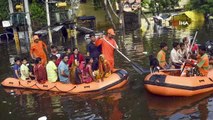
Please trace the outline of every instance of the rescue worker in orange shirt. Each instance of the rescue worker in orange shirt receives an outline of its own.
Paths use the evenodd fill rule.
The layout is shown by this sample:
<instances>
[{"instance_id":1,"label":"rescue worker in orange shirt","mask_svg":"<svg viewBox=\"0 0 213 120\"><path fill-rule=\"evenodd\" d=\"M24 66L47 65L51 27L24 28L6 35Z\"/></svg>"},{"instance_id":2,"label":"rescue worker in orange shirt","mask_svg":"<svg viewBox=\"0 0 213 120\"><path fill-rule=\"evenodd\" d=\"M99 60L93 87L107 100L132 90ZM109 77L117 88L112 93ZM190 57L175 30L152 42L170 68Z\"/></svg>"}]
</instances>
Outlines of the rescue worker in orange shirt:
<instances>
[{"instance_id":1,"label":"rescue worker in orange shirt","mask_svg":"<svg viewBox=\"0 0 213 120\"><path fill-rule=\"evenodd\" d=\"M46 57L47 50L47 46L43 41L39 40L39 39L38 35L34 35L33 38L33 44L32 42L30 50L30 54L32 58L32 59L36 59L36 58L40 57L42 61L40 62L45 66L47 62L47 55Z\"/></svg>"},{"instance_id":2,"label":"rescue worker in orange shirt","mask_svg":"<svg viewBox=\"0 0 213 120\"><path fill-rule=\"evenodd\" d=\"M161 50L158 52L157 57L158 62L159 60L159 65L161 68L162 69L169 69L170 67L168 63L167 65L166 58L166 52L168 49L168 47L166 43L165 42L161 42L160 45Z\"/></svg>"},{"instance_id":3,"label":"rescue worker in orange shirt","mask_svg":"<svg viewBox=\"0 0 213 120\"><path fill-rule=\"evenodd\" d=\"M191 65L195 66L197 68L201 76L207 76L208 75L209 67L209 58L206 52L206 47L202 45L203 46L199 46L199 54L197 58L197 64L196 65L194 64ZM190 62L190 60L185 61L190 64L192 64Z\"/></svg>"},{"instance_id":4,"label":"rescue worker in orange shirt","mask_svg":"<svg viewBox=\"0 0 213 120\"><path fill-rule=\"evenodd\" d=\"M110 42L117 50L118 48L117 44L113 37L115 36L115 33L113 29L111 28L107 30L107 35L102 38L99 39L95 41L95 45L97 46L101 45L102 50L102 54L104 55L106 60L109 62L111 70L113 70L114 66L114 49L111 45L110 47L110 43L109 45ZM108 43L104 40L107 40L109 43Z\"/></svg>"}]
</instances>

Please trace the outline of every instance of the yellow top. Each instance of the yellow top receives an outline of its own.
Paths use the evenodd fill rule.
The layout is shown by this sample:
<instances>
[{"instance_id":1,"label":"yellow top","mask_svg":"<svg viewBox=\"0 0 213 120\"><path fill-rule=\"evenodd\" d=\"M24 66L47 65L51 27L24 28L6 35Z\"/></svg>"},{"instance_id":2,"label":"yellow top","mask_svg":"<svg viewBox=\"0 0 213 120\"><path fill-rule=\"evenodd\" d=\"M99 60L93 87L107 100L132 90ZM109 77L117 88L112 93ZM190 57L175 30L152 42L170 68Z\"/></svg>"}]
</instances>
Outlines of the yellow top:
<instances>
[{"instance_id":1,"label":"yellow top","mask_svg":"<svg viewBox=\"0 0 213 120\"><path fill-rule=\"evenodd\" d=\"M58 78L57 71L57 67L53 61L49 61L47 65L46 66L47 75L49 83L50 82L56 82Z\"/></svg>"},{"instance_id":2,"label":"yellow top","mask_svg":"<svg viewBox=\"0 0 213 120\"><path fill-rule=\"evenodd\" d=\"M21 78L22 80L26 80L26 78L29 78L29 69L26 65L22 64L20 68Z\"/></svg>"}]
</instances>

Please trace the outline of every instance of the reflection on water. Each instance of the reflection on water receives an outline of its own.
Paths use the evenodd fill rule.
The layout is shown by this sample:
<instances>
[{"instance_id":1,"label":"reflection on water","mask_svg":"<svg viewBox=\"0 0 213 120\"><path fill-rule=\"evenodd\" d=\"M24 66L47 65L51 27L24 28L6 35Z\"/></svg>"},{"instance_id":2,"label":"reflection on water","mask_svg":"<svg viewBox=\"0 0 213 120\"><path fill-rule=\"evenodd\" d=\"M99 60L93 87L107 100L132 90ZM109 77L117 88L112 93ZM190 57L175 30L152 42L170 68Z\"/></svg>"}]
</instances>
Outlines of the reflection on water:
<instances>
[{"instance_id":1,"label":"reflection on water","mask_svg":"<svg viewBox=\"0 0 213 120\"><path fill-rule=\"evenodd\" d=\"M1 92L0 93L0 120L9 120L13 119L20 120L38 119L40 117L45 116L49 119L53 120L66 119L74 119L79 120L86 119L120 120L118 119L134 120L167 119L175 120L180 119L213 119L213 102L212 94L208 93L191 97L165 97L153 95L145 91L143 84L144 75L139 75L123 57L116 53L115 57L116 67L125 69L129 72L130 76L128 85L121 89L112 91L96 93L92 93L84 95L72 95L64 93L59 93L43 91L33 90L15 89L11 88L11 89L0 87ZM159 49L159 43L162 41L166 41L171 51L172 42L177 40L178 41L186 35L194 35L195 28L185 29L165 28L157 26L150 26L146 32L137 31L128 33L123 40L117 40L120 50L132 60L135 61L145 67L149 67L148 55L151 54L156 54ZM5 45L1 45L0 54L1 58L0 65L0 75L1 81L12 74L9 61L9 54L14 56L14 47L8 49ZM213 38L212 29L206 29L205 26L200 28L197 38L199 44ZM81 39L79 46L80 50L85 54L85 43ZM147 55L142 52L148 52Z\"/></svg>"}]
</instances>

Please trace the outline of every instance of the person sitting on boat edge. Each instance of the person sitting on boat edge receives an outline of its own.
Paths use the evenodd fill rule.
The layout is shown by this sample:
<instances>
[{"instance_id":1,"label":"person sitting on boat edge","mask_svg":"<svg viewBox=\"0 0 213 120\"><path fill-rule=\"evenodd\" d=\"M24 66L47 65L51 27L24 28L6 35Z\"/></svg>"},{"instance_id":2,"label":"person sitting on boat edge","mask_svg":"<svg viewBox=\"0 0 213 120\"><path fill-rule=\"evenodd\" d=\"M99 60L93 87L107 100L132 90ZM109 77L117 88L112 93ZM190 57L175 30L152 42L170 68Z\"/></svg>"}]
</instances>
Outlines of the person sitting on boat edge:
<instances>
[{"instance_id":1,"label":"person sitting on boat edge","mask_svg":"<svg viewBox=\"0 0 213 120\"><path fill-rule=\"evenodd\" d=\"M160 70L159 63L159 62L156 57L153 56L155 55L149 55L150 67L151 74L152 73Z\"/></svg>"},{"instance_id":2,"label":"person sitting on boat edge","mask_svg":"<svg viewBox=\"0 0 213 120\"><path fill-rule=\"evenodd\" d=\"M70 82L74 84L81 84L82 82L82 72L79 67L79 61L75 60L72 65L70 71Z\"/></svg>"},{"instance_id":3,"label":"person sitting on boat edge","mask_svg":"<svg viewBox=\"0 0 213 120\"><path fill-rule=\"evenodd\" d=\"M84 62L84 56L80 53L78 48L74 47L76 48L73 48L73 53L70 57L68 61L69 68L75 60L79 61L79 63L80 65L83 60Z\"/></svg>"},{"instance_id":4,"label":"person sitting on boat edge","mask_svg":"<svg viewBox=\"0 0 213 120\"><path fill-rule=\"evenodd\" d=\"M199 54L201 57L197 60L197 64L196 65L192 64L194 66L197 68L200 74L200 76L207 76L208 74L209 64L209 60L208 56L206 52L206 47L202 45L203 46L199 46L199 51L198 49ZM192 63L190 61L190 60L185 61L190 64Z\"/></svg>"},{"instance_id":5,"label":"person sitting on boat edge","mask_svg":"<svg viewBox=\"0 0 213 120\"><path fill-rule=\"evenodd\" d=\"M50 59L47 65L46 64L46 68L47 74L48 82L56 82L58 78L57 71L57 67L55 63L57 59L58 59L56 55L52 55L50 58Z\"/></svg>"},{"instance_id":6,"label":"person sitting on boat edge","mask_svg":"<svg viewBox=\"0 0 213 120\"><path fill-rule=\"evenodd\" d=\"M36 57L35 63L34 72L36 80L40 83L43 84L47 81L47 75L45 67L42 63L42 60L39 56L37 59Z\"/></svg>"},{"instance_id":7,"label":"person sitting on boat edge","mask_svg":"<svg viewBox=\"0 0 213 120\"><path fill-rule=\"evenodd\" d=\"M96 40L95 33L91 33L90 36L90 40L91 40L89 44L87 46L87 56L89 56L93 58L93 62L92 69L93 71L98 69L98 62L99 56L101 53L101 44L100 46L96 46L95 43Z\"/></svg>"},{"instance_id":8,"label":"person sitting on boat edge","mask_svg":"<svg viewBox=\"0 0 213 120\"><path fill-rule=\"evenodd\" d=\"M22 65L20 67L21 79L24 80L30 80L29 67L28 69L27 62L27 58L24 58L20 61L22 61Z\"/></svg>"},{"instance_id":9,"label":"person sitting on boat edge","mask_svg":"<svg viewBox=\"0 0 213 120\"><path fill-rule=\"evenodd\" d=\"M181 66L183 63L181 59L182 57L178 52L178 51L180 48L180 46L178 42L173 42L173 49L171 51L170 56L172 64L173 66L174 64L175 68L181 68Z\"/></svg>"},{"instance_id":10,"label":"person sitting on boat edge","mask_svg":"<svg viewBox=\"0 0 213 120\"><path fill-rule=\"evenodd\" d=\"M168 47L166 43L165 42L161 42L160 45L161 50L158 52L157 56L158 62L159 60L159 65L161 68L162 69L168 69L172 66L168 64L167 65L166 58L166 52L168 49Z\"/></svg>"},{"instance_id":11,"label":"person sitting on boat edge","mask_svg":"<svg viewBox=\"0 0 213 120\"><path fill-rule=\"evenodd\" d=\"M83 68L82 77L82 81L85 83L89 83L93 81L96 81L95 77L93 75L92 66L93 62L93 58L88 56L87 58L86 56L86 62L84 67Z\"/></svg>"},{"instance_id":12,"label":"person sitting on boat edge","mask_svg":"<svg viewBox=\"0 0 213 120\"><path fill-rule=\"evenodd\" d=\"M69 73L68 60L69 60L68 55L63 55L62 57L62 61L60 63L58 67L58 74L60 82L67 84L70 83L69 77Z\"/></svg>"},{"instance_id":13,"label":"person sitting on boat edge","mask_svg":"<svg viewBox=\"0 0 213 120\"><path fill-rule=\"evenodd\" d=\"M14 61L15 61L15 64L13 66L14 76L15 77L13 78L20 79L21 75L20 73L20 69L21 61L19 57L16 57Z\"/></svg>"},{"instance_id":14,"label":"person sitting on boat edge","mask_svg":"<svg viewBox=\"0 0 213 120\"><path fill-rule=\"evenodd\" d=\"M101 79L103 82L103 79L109 77L110 76L112 71L110 65L110 63L106 60L104 55L102 53L99 57L99 68L96 72L95 70L94 73L96 77L96 79Z\"/></svg>"}]
</instances>

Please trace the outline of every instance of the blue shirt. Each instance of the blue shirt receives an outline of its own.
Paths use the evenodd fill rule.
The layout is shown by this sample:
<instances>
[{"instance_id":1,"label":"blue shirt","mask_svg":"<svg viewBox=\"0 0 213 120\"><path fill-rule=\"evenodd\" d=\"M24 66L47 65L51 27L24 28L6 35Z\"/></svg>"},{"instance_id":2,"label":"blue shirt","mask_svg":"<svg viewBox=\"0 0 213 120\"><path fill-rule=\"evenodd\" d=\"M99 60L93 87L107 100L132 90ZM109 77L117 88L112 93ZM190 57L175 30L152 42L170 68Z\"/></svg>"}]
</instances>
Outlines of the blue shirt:
<instances>
[{"instance_id":1,"label":"blue shirt","mask_svg":"<svg viewBox=\"0 0 213 120\"><path fill-rule=\"evenodd\" d=\"M69 76L69 71L68 64L64 63L64 61L62 60L59 65L58 68L58 75L59 73L58 77L59 75L59 79L61 82L65 82L65 83L69 82L69 78L70 77L65 77L61 75L62 71L64 71L64 73L68 76Z\"/></svg>"},{"instance_id":2,"label":"blue shirt","mask_svg":"<svg viewBox=\"0 0 213 120\"><path fill-rule=\"evenodd\" d=\"M87 52L89 52L91 58L92 56L93 60L95 58L99 58L99 56L101 53L101 46L98 46L98 47L94 44L93 44L92 40L87 46Z\"/></svg>"},{"instance_id":3,"label":"blue shirt","mask_svg":"<svg viewBox=\"0 0 213 120\"><path fill-rule=\"evenodd\" d=\"M14 78L17 78L18 80L18 76L15 74L15 70L19 71L18 72L19 78L20 76L20 65L14 64L13 68L14 72Z\"/></svg>"}]
</instances>

